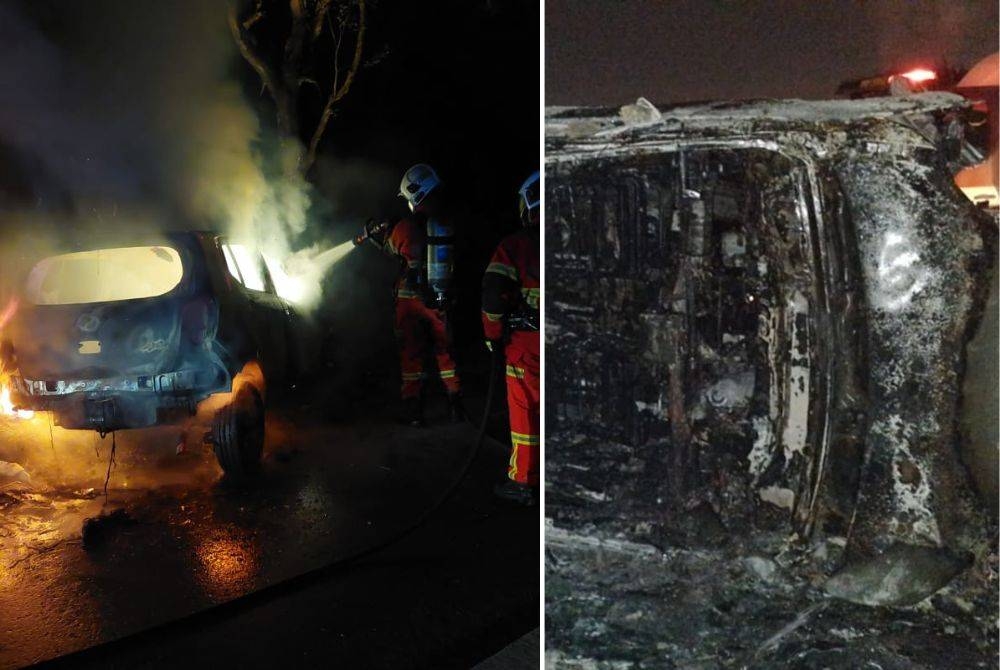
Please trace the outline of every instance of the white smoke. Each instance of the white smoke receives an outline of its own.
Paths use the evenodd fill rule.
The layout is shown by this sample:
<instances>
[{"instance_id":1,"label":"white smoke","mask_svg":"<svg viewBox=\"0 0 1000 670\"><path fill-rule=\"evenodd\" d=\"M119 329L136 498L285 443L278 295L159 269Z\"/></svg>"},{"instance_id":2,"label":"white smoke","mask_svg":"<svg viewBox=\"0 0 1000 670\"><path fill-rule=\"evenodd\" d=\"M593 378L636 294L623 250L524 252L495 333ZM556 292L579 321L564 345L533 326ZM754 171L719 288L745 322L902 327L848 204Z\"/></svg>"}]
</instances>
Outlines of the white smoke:
<instances>
[{"instance_id":1,"label":"white smoke","mask_svg":"<svg viewBox=\"0 0 1000 670\"><path fill-rule=\"evenodd\" d=\"M185 0L169 3L124 3L111 0L96 0L85 4L23 2L0 8L0 34L8 50L0 66L0 148L7 143L38 166L35 189L41 191L54 181L74 210L70 224L79 230L84 213L106 232L165 227L212 229L263 254L292 280L275 280L304 309L319 303L321 278L333 263L322 252L334 245L323 241L329 207L295 169L303 148L293 141L277 142L267 111L259 114L246 98L235 74L250 70L239 54L226 23L226 3ZM64 22L37 28L51 13L58 13ZM122 212L153 211L139 220ZM14 217L9 215L2 224L12 229Z\"/></svg>"},{"instance_id":2,"label":"white smoke","mask_svg":"<svg viewBox=\"0 0 1000 670\"><path fill-rule=\"evenodd\" d=\"M189 218L213 220L231 241L247 246L263 255L279 293L302 309L311 310L320 302L322 277L332 265L316 243L304 248L298 248L297 242L307 230L313 202L313 189L295 169L302 148L288 142L276 149L277 156L270 160L256 148L264 145L263 131L257 117L235 87L222 85L218 93L191 128L190 149L187 157L180 201L187 205Z\"/></svg>"}]
</instances>

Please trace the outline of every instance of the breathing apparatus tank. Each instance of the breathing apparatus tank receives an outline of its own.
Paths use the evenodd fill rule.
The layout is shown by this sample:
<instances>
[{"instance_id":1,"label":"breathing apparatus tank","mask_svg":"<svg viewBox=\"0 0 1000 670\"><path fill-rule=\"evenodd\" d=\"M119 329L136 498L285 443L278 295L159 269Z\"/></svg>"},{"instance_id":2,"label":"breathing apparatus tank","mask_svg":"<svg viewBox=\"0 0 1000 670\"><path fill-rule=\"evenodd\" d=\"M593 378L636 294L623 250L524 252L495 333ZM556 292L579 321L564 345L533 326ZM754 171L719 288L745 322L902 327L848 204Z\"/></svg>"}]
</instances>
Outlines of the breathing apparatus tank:
<instances>
[{"instance_id":1,"label":"breathing apparatus tank","mask_svg":"<svg viewBox=\"0 0 1000 670\"><path fill-rule=\"evenodd\" d=\"M437 306L443 305L450 292L454 267L454 248L453 231L451 225L434 216L427 219L426 230L426 259L425 268L428 290L433 296Z\"/></svg>"},{"instance_id":2,"label":"breathing apparatus tank","mask_svg":"<svg viewBox=\"0 0 1000 670\"><path fill-rule=\"evenodd\" d=\"M454 260L454 248L452 227L433 212L424 212L427 216L426 229L426 256L421 279L425 281L426 299L435 307L441 308L446 302L451 288ZM402 179L399 194L406 199L411 211L417 212L424 201L441 183L436 171L427 164L419 163L407 170Z\"/></svg>"}]
</instances>

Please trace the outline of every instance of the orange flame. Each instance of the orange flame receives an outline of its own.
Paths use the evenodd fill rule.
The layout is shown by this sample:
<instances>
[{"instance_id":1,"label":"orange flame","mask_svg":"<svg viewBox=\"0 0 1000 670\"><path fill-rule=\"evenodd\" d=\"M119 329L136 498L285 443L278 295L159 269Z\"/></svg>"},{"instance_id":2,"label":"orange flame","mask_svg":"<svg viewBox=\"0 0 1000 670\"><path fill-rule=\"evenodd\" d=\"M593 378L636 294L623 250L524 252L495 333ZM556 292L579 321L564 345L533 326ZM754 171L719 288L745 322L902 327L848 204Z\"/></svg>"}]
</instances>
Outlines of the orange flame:
<instances>
[{"instance_id":1,"label":"orange flame","mask_svg":"<svg viewBox=\"0 0 1000 670\"><path fill-rule=\"evenodd\" d=\"M8 303L2 312L0 312L0 330L11 320L18 307L18 299L14 296Z\"/></svg>"},{"instance_id":2,"label":"orange flame","mask_svg":"<svg viewBox=\"0 0 1000 670\"><path fill-rule=\"evenodd\" d=\"M9 374L3 368L0 363L0 415L18 418L19 419L32 419L35 411L15 409L11 398ZM8 323L15 313L18 307L18 299L15 297L9 301L7 305L0 314L0 331Z\"/></svg>"},{"instance_id":3,"label":"orange flame","mask_svg":"<svg viewBox=\"0 0 1000 670\"><path fill-rule=\"evenodd\" d=\"M34 411L30 410L15 409L11 397L10 389L6 380L0 382L0 414L21 419L30 419L34 417Z\"/></svg>"}]
</instances>

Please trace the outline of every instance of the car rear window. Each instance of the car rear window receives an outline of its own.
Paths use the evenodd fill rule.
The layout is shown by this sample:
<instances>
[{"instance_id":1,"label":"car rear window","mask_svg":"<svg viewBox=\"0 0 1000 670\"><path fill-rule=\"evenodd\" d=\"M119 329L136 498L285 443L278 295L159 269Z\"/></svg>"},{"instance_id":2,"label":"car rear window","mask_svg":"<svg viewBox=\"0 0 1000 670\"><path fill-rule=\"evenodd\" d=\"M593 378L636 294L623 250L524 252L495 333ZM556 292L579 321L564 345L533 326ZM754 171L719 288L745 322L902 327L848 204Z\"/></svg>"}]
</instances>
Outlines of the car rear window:
<instances>
[{"instance_id":1,"label":"car rear window","mask_svg":"<svg viewBox=\"0 0 1000 670\"><path fill-rule=\"evenodd\" d=\"M37 263L29 274L25 292L28 300L39 305L56 305L98 303L154 297L168 293L180 283L184 272L181 257L175 249L164 246L140 246L136 247L113 248L71 253L46 258Z\"/></svg>"}]
</instances>

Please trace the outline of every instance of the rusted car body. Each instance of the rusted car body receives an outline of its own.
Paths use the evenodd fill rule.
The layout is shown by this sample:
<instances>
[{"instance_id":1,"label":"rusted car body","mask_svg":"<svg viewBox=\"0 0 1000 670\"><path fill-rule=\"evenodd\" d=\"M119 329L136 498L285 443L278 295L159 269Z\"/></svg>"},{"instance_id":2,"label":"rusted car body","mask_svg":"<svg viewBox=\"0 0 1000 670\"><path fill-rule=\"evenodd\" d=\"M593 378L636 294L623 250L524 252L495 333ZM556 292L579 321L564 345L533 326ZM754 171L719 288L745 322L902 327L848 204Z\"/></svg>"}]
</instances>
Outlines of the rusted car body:
<instances>
[{"instance_id":1,"label":"rusted car body","mask_svg":"<svg viewBox=\"0 0 1000 670\"><path fill-rule=\"evenodd\" d=\"M265 263L244 246L231 244L212 232L186 232L152 236L144 245L79 251L41 259L29 274L18 311L3 333L4 369L11 371L12 402L19 408L52 412L56 424L68 429L94 429L102 433L181 421L194 414L198 404L214 394L233 394L212 428L217 455L226 472L237 475L253 468L262 447L265 392L289 384L300 351L295 345L303 329L293 308L277 295Z\"/></svg>"},{"instance_id":2,"label":"rusted car body","mask_svg":"<svg viewBox=\"0 0 1000 670\"><path fill-rule=\"evenodd\" d=\"M621 109L550 108L546 121L546 298L548 495L557 518L593 506L597 516L623 519L622 529L676 518L703 504L714 509L732 533L755 527L786 528L800 540L832 535L847 538L846 566L830 591L845 598L874 603L913 601L936 589L958 573L982 536L982 509L960 457L958 420L968 344L983 316L996 247L996 222L965 199L951 180L962 152L956 137L967 102L947 93L903 98L821 102L772 101L656 109L645 101ZM889 585L891 569L920 583ZM996 443L975 446L995 453Z\"/></svg>"}]
</instances>

